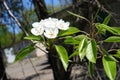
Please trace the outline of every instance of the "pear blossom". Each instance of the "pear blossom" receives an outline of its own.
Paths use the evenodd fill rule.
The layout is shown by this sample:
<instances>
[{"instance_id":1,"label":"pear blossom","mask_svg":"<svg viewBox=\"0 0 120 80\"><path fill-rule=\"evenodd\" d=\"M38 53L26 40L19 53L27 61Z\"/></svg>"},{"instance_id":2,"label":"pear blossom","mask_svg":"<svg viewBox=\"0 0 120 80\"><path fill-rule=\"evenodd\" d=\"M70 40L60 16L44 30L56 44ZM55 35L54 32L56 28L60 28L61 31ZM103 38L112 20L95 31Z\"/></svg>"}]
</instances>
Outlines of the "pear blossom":
<instances>
[{"instance_id":1,"label":"pear blossom","mask_svg":"<svg viewBox=\"0 0 120 80\"><path fill-rule=\"evenodd\" d=\"M69 24L69 22L65 22L61 19L62 20L57 20L59 19L49 17L49 18L42 20L39 22L35 22L32 24L33 28L31 29L31 33L36 36L44 34L45 37L48 38L56 38L59 32L59 28L61 30L65 30L69 29L70 22Z\"/></svg>"},{"instance_id":2,"label":"pear blossom","mask_svg":"<svg viewBox=\"0 0 120 80\"><path fill-rule=\"evenodd\" d=\"M67 30L69 27L70 23L68 22L64 22L62 19L57 22L57 27L61 30Z\"/></svg>"},{"instance_id":3,"label":"pear blossom","mask_svg":"<svg viewBox=\"0 0 120 80\"><path fill-rule=\"evenodd\" d=\"M44 31L44 27L43 29L42 24L41 26L39 22L36 22L32 24L33 28L31 29L31 33L34 35L39 36L37 35L42 35Z\"/></svg>"},{"instance_id":4,"label":"pear blossom","mask_svg":"<svg viewBox=\"0 0 120 80\"><path fill-rule=\"evenodd\" d=\"M53 39L51 38L56 38L59 30L56 28L46 28L44 33L45 37L49 38Z\"/></svg>"},{"instance_id":5,"label":"pear blossom","mask_svg":"<svg viewBox=\"0 0 120 80\"><path fill-rule=\"evenodd\" d=\"M40 22L44 24L44 26L43 24L44 28L56 28L57 27L56 24L58 20L59 19L53 18L50 18L46 19Z\"/></svg>"}]
</instances>

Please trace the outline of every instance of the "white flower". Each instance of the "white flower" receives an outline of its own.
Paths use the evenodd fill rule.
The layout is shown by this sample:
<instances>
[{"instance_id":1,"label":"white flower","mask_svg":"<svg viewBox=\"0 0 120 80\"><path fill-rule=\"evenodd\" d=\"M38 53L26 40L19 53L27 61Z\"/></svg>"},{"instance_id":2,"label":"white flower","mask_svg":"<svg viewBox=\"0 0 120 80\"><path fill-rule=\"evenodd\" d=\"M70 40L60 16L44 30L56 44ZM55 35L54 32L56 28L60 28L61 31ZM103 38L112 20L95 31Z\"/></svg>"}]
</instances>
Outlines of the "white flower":
<instances>
[{"instance_id":1,"label":"white flower","mask_svg":"<svg viewBox=\"0 0 120 80\"><path fill-rule=\"evenodd\" d=\"M32 24L33 28L32 27L31 32L32 34L37 36L40 35L44 34L45 37L50 38L56 38L60 28L60 30L67 30L69 27L70 23L69 22L65 22L61 19L62 20L57 20L59 19L49 17L49 18L39 21L41 22L36 22Z\"/></svg>"},{"instance_id":2,"label":"white flower","mask_svg":"<svg viewBox=\"0 0 120 80\"><path fill-rule=\"evenodd\" d=\"M65 30L69 29L69 27L70 23L68 22L64 22L62 19L57 22L57 27L61 30Z\"/></svg>"},{"instance_id":3,"label":"white flower","mask_svg":"<svg viewBox=\"0 0 120 80\"><path fill-rule=\"evenodd\" d=\"M40 21L40 23L43 23L44 28L56 28L57 27L56 24L58 20L59 19L53 18L50 18Z\"/></svg>"},{"instance_id":4,"label":"white flower","mask_svg":"<svg viewBox=\"0 0 120 80\"><path fill-rule=\"evenodd\" d=\"M39 36L37 35L42 35L44 31L44 29L42 25L38 22L36 22L32 24L33 28L31 29L31 33L34 35Z\"/></svg>"},{"instance_id":5,"label":"white flower","mask_svg":"<svg viewBox=\"0 0 120 80\"><path fill-rule=\"evenodd\" d=\"M54 28L46 28L44 33L45 37L49 38L53 39L51 38L56 38L58 33L58 29L56 28L52 29Z\"/></svg>"}]
</instances>

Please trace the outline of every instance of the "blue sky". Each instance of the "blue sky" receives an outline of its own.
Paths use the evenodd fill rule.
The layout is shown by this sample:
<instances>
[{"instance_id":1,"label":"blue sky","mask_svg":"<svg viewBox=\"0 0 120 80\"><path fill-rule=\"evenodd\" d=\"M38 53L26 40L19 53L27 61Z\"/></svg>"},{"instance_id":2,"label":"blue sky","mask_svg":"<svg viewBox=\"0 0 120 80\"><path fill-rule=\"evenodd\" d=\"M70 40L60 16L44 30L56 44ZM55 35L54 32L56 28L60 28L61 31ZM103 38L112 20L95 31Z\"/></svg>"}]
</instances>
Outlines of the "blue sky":
<instances>
[{"instance_id":1,"label":"blue sky","mask_svg":"<svg viewBox=\"0 0 120 80\"><path fill-rule=\"evenodd\" d=\"M54 6L55 6L60 4L59 0L53 0L53 2ZM49 4L51 5L52 4L52 0L45 0L46 5L50 5Z\"/></svg>"},{"instance_id":2,"label":"blue sky","mask_svg":"<svg viewBox=\"0 0 120 80\"><path fill-rule=\"evenodd\" d=\"M32 3L31 5L31 2L28 0L23 0L23 4L25 8L24 10L27 9L33 8L34 7ZM53 6L59 5L60 4L59 0L53 0L53 3L52 1L52 0L45 0L46 5L52 5L53 4ZM19 33L21 31L18 26L19 25L15 24L15 33ZM9 30L9 31L13 32L13 28L9 25L8 24Z\"/></svg>"}]
</instances>

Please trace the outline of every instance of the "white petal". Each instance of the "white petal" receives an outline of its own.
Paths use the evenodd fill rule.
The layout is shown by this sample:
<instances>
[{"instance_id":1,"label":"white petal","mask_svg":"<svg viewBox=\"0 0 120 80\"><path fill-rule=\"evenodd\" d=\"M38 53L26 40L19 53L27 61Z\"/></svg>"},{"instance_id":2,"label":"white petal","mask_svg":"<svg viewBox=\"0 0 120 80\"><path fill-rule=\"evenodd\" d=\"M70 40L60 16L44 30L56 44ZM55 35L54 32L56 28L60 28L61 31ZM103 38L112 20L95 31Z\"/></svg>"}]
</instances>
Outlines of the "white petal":
<instances>
[{"instance_id":1,"label":"white petal","mask_svg":"<svg viewBox=\"0 0 120 80\"><path fill-rule=\"evenodd\" d=\"M40 23L39 22L35 22L31 25L34 27L39 27Z\"/></svg>"},{"instance_id":2,"label":"white petal","mask_svg":"<svg viewBox=\"0 0 120 80\"><path fill-rule=\"evenodd\" d=\"M38 27L40 28L32 28L31 31L32 34L38 36L38 35L42 35L44 31L45 30L41 27L42 28Z\"/></svg>"},{"instance_id":3,"label":"white petal","mask_svg":"<svg viewBox=\"0 0 120 80\"><path fill-rule=\"evenodd\" d=\"M57 27L61 30L67 30L69 27L70 23L68 22L64 22L63 20L59 20L57 23Z\"/></svg>"},{"instance_id":4,"label":"white petal","mask_svg":"<svg viewBox=\"0 0 120 80\"><path fill-rule=\"evenodd\" d=\"M51 29L48 28L46 29L45 30L44 35L46 36L44 37L51 38L56 38L58 33L58 29L56 28L57 29L49 28Z\"/></svg>"},{"instance_id":5,"label":"white petal","mask_svg":"<svg viewBox=\"0 0 120 80\"><path fill-rule=\"evenodd\" d=\"M59 20L55 18L48 18L44 20L39 23L43 23L43 26L46 28L56 28L56 22Z\"/></svg>"},{"instance_id":6,"label":"white petal","mask_svg":"<svg viewBox=\"0 0 120 80\"><path fill-rule=\"evenodd\" d=\"M38 36L39 34L39 32L34 28L32 28L31 31L32 34Z\"/></svg>"}]
</instances>

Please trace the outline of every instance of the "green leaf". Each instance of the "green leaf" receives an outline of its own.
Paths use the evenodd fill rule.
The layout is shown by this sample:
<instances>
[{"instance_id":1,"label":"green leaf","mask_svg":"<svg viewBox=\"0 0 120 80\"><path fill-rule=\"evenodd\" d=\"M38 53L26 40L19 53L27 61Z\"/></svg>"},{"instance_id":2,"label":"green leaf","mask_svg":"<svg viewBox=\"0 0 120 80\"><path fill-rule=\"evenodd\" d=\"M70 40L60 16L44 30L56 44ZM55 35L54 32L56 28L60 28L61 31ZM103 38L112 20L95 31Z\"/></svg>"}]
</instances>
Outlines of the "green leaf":
<instances>
[{"instance_id":1,"label":"green leaf","mask_svg":"<svg viewBox=\"0 0 120 80\"><path fill-rule=\"evenodd\" d=\"M37 36L31 35L26 37L23 39L32 40L39 41L43 41L43 38L41 36Z\"/></svg>"},{"instance_id":2,"label":"green leaf","mask_svg":"<svg viewBox=\"0 0 120 80\"><path fill-rule=\"evenodd\" d=\"M102 60L105 72L106 72L106 74L110 80L115 80L116 74L116 63L113 59L113 57L109 55L110 56L104 55L106 56L103 56Z\"/></svg>"},{"instance_id":3,"label":"green leaf","mask_svg":"<svg viewBox=\"0 0 120 80\"><path fill-rule=\"evenodd\" d=\"M112 29L117 33L115 34L120 35L120 27L112 27Z\"/></svg>"},{"instance_id":4,"label":"green leaf","mask_svg":"<svg viewBox=\"0 0 120 80\"><path fill-rule=\"evenodd\" d=\"M106 29L100 26L100 23L96 23L95 25L98 30L99 33L105 35L106 33Z\"/></svg>"},{"instance_id":5,"label":"green leaf","mask_svg":"<svg viewBox=\"0 0 120 80\"><path fill-rule=\"evenodd\" d=\"M104 19L103 24L107 24L106 25L109 23L111 16L110 14Z\"/></svg>"},{"instance_id":6,"label":"green leaf","mask_svg":"<svg viewBox=\"0 0 120 80\"><path fill-rule=\"evenodd\" d=\"M87 37L86 35L79 35L75 37L74 36L75 40L80 41L84 39L84 38L88 38Z\"/></svg>"},{"instance_id":7,"label":"green leaf","mask_svg":"<svg viewBox=\"0 0 120 80\"><path fill-rule=\"evenodd\" d=\"M16 62L24 58L29 54L35 49L34 46L36 44L32 43L34 44L31 44L19 51L15 58L15 61L13 62Z\"/></svg>"},{"instance_id":8,"label":"green leaf","mask_svg":"<svg viewBox=\"0 0 120 80\"><path fill-rule=\"evenodd\" d=\"M118 49L116 53L117 54L112 55L118 58L120 58L120 49Z\"/></svg>"},{"instance_id":9,"label":"green leaf","mask_svg":"<svg viewBox=\"0 0 120 80\"><path fill-rule=\"evenodd\" d=\"M89 72L91 76L92 78L94 74L94 63L90 62L89 61L88 70L89 68Z\"/></svg>"},{"instance_id":10,"label":"green leaf","mask_svg":"<svg viewBox=\"0 0 120 80\"><path fill-rule=\"evenodd\" d=\"M79 53L79 56L81 60L83 59L86 54L87 41L87 39L85 37L84 39L80 41L78 49Z\"/></svg>"},{"instance_id":11,"label":"green leaf","mask_svg":"<svg viewBox=\"0 0 120 80\"><path fill-rule=\"evenodd\" d=\"M66 44L69 44L74 45L75 44L79 44L79 41L75 40L75 37L70 36L68 37L64 40L65 45Z\"/></svg>"},{"instance_id":12,"label":"green leaf","mask_svg":"<svg viewBox=\"0 0 120 80\"><path fill-rule=\"evenodd\" d=\"M88 22L90 21L86 18L77 14L73 13L69 11L66 11L72 15L85 20Z\"/></svg>"},{"instance_id":13,"label":"green leaf","mask_svg":"<svg viewBox=\"0 0 120 80\"><path fill-rule=\"evenodd\" d=\"M79 35L74 37L72 36L67 36L65 40L64 41L65 44L69 44L74 45L75 44L79 44L82 39L87 38L85 35Z\"/></svg>"},{"instance_id":14,"label":"green leaf","mask_svg":"<svg viewBox=\"0 0 120 80\"><path fill-rule=\"evenodd\" d=\"M77 50L73 52L69 57L69 59L79 54L78 50Z\"/></svg>"},{"instance_id":15,"label":"green leaf","mask_svg":"<svg viewBox=\"0 0 120 80\"><path fill-rule=\"evenodd\" d=\"M120 28L118 27L111 27L104 24L99 24L101 23L97 24L96 23L96 27L99 27L97 28L100 32L101 31L105 30L104 33L106 30L113 34L118 35L120 35Z\"/></svg>"},{"instance_id":16,"label":"green leaf","mask_svg":"<svg viewBox=\"0 0 120 80\"><path fill-rule=\"evenodd\" d=\"M61 30L58 35L59 36L64 36L74 34L80 32L80 30L78 28L74 27L69 27L69 29L67 30Z\"/></svg>"},{"instance_id":17,"label":"green leaf","mask_svg":"<svg viewBox=\"0 0 120 80\"><path fill-rule=\"evenodd\" d=\"M105 42L120 42L120 37L116 36L112 36L108 37L108 38L103 41Z\"/></svg>"},{"instance_id":18,"label":"green leaf","mask_svg":"<svg viewBox=\"0 0 120 80\"><path fill-rule=\"evenodd\" d=\"M63 46L57 45L55 47L60 57L62 63L65 70L67 71L68 63L68 54L66 50Z\"/></svg>"},{"instance_id":19,"label":"green leaf","mask_svg":"<svg viewBox=\"0 0 120 80\"><path fill-rule=\"evenodd\" d=\"M93 63L96 63L97 51L96 46L96 42L93 38L90 42L89 40L86 50L86 56L89 61Z\"/></svg>"}]
</instances>

